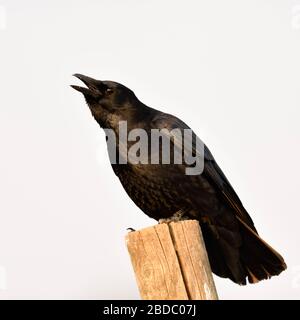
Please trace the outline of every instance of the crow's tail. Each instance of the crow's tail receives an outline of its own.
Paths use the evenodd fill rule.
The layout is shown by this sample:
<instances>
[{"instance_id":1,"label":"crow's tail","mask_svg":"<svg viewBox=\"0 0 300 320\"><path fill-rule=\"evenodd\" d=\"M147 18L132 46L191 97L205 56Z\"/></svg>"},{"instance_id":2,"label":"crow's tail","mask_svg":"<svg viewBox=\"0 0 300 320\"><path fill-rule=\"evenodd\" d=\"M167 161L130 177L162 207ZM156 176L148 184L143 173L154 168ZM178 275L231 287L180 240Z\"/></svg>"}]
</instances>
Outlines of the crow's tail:
<instances>
[{"instance_id":1,"label":"crow's tail","mask_svg":"<svg viewBox=\"0 0 300 320\"><path fill-rule=\"evenodd\" d=\"M259 237L257 233L250 228L247 224L238 218L239 223L242 237L243 244L240 250L241 261L247 273L247 278L250 283L255 283L259 281L264 279L268 279L274 275L278 275L287 268L287 267L281 255L277 252L269 245L265 241Z\"/></svg>"},{"instance_id":2,"label":"crow's tail","mask_svg":"<svg viewBox=\"0 0 300 320\"><path fill-rule=\"evenodd\" d=\"M216 238L216 231L212 232L211 227L205 223L201 225L204 238L212 270L216 274L222 277L229 278L236 283L243 285L247 284L247 279L249 283L255 283L261 280L266 279L279 274L287 267L281 255L277 252L263 240L259 236L257 233L238 217L236 217L238 222L239 236L241 245L237 245L228 235L223 228L217 225L214 226L218 234Z\"/></svg>"}]
</instances>

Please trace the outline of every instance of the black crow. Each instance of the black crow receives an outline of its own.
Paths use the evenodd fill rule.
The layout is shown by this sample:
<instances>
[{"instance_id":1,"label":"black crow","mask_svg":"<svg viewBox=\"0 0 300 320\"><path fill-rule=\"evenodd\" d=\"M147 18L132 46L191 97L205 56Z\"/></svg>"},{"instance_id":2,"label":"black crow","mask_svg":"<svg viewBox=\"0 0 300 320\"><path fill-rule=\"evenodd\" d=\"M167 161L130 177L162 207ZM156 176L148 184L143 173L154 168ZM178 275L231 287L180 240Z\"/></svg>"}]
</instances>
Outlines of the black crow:
<instances>
[{"instance_id":1,"label":"black crow","mask_svg":"<svg viewBox=\"0 0 300 320\"><path fill-rule=\"evenodd\" d=\"M260 238L251 218L228 180L216 162L208 148L204 144L202 152L203 167L200 174L187 174L186 170L189 165L184 160L181 164L172 160L168 163L163 163L161 154L159 154L159 163L143 162L138 163L126 162L128 151L133 145L133 141L129 141L125 144L116 137L116 152L109 150L113 169L129 196L142 211L150 217L162 221L185 219L197 219L200 223L212 270L216 275L230 279L239 284L253 283L279 274L287 268L282 256ZM112 130L118 138L120 131L120 123L126 122L127 132L137 129L143 129L148 135L152 129L178 129L182 132L189 127L182 121L173 115L167 114L147 106L137 99L133 91L121 84L111 81L101 81L79 74L74 75L87 86L83 87L73 85L72 87L83 94L93 116L102 128ZM198 151L193 139L190 154L196 156ZM171 159L175 153L175 138L171 142ZM148 150L152 151L151 147L147 145ZM182 154L186 153L185 146Z\"/></svg>"}]
</instances>

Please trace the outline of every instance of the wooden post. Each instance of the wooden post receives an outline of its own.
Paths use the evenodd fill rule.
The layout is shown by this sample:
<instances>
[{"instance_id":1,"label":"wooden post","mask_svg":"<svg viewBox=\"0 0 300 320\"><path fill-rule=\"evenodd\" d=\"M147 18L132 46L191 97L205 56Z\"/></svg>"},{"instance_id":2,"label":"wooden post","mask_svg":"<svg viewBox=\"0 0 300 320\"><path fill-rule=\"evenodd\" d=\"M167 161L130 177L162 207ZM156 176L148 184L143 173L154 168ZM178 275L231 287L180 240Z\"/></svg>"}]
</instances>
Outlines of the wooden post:
<instances>
[{"instance_id":1,"label":"wooden post","mask_svg":"<svg viewBox=\"0 0 300 320\"><path fill-rule=\"evenodd\" d=\"M128 233L126 237L126 242L135 274L140 294L142 299L151 300L159 299L164 300L216 300L218 299L204 242L198 221L194 220L186 220L184 221L159 224L145 229Z\"/></svg>"}]
</instances>

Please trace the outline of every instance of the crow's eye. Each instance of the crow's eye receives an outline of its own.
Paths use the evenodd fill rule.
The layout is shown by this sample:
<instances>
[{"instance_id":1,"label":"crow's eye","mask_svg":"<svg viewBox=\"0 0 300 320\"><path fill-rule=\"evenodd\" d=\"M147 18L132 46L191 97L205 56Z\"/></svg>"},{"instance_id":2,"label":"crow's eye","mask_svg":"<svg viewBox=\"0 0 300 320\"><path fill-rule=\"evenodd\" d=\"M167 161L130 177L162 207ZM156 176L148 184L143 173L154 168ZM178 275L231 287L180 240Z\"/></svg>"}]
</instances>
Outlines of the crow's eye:
<instances>
[{"instance_id":1,"label":"crow's eye","mask_svg":"<svg viewBox=\"0 0 300 320\"><path fill-rule=\"evenodd\" d=\"M114 91L110 88L107 88L105 91L105 93L109 95L110 94Z\"/></svg>"}]
</instances>

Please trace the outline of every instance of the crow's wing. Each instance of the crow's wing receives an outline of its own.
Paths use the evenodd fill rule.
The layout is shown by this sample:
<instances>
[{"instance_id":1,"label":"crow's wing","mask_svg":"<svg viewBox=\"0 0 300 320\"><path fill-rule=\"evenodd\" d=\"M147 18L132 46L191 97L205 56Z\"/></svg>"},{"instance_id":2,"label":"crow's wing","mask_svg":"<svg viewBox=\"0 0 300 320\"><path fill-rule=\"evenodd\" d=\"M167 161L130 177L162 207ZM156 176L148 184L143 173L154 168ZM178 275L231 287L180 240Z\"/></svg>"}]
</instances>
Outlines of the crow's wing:
<instances>
[{"instance_id":1,"label":"crow's wing","mask_svg":"<svg viewBox=\"0 0 300 320\"><path fill-rule=\"evenodd\" d=\"M212 188L216 190L218 194L220 194L224 200L233 210L237 217L238 217L243 221L253 230L257 232L254 226L254 224L250 216L247 212L235 191L228 180L225 175L220 168L212 155L209 149L204 145L204 169L202 173L207 179L210 183ZM153 119L151 127L160 129L165 128L170 131L174 129L178 128L182 131L185 129L191 129L185 123L176 117L169 114L161 113ZM196 150L195 138L193 140L193 147L187 149L188 153L192 149L194 154L203 153L203 150ZM176 144L177 139L173 139L172 142ZM182 146L176 146L180 148ZM183 146L186 148L186 145Z\"/></svg>"},{"instance_id":2,"label":"crow's wing","mask_svg":"<svg viewBox=\"0 0 300 320\"><path fill-rule=\"evenodd\" d=\"M234 210L237 216L256 232L257 232L254 226L254 224L250 216L244 207L241 201L228 180L225 175L220 168L207 147L205 145L205 168L203 173L211 182L221 193L224 199Z\"/></svg>"}]
</instances>

